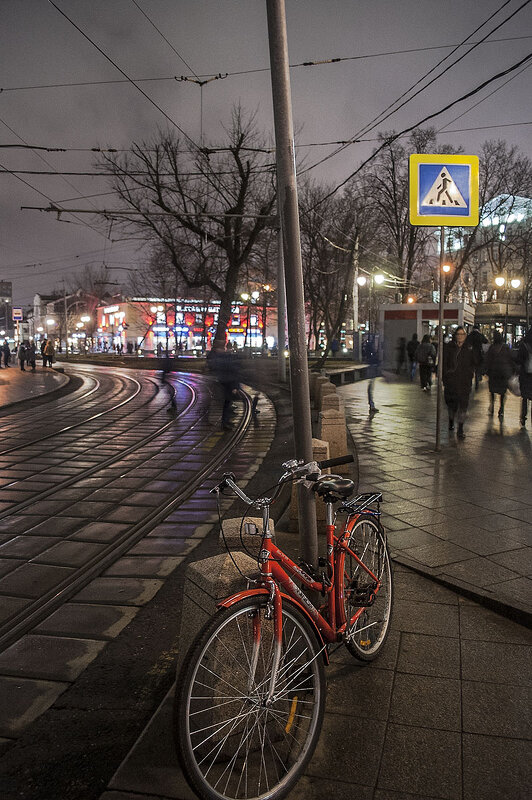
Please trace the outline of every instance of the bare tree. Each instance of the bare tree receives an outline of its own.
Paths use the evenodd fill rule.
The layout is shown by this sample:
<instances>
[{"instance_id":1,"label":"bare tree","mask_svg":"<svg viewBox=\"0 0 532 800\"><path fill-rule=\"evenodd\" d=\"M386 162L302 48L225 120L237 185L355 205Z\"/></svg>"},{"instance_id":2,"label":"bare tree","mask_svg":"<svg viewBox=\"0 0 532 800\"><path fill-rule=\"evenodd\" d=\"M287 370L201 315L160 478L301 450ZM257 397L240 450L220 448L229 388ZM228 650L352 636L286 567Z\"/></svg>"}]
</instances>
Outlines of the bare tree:
<instances>
[{"instance_id":1,"label":"bare tree","mask_svg":"<svg viewBox=\"0 0 532 800\"><path fill-rule=\"evenodd\" d=\"M103 155L101 163L113 173L113 186L127 213L120 217L120 223L129 234L135 234L163 248L178 277L189 287L206 287L221 299L216 340L223 342L231 313L231 303L235 299L242 270L250 259L261 234L271 224L275 195L273 182L274 170L265 155L266 150L256 130L253 117L246 120L240 108L234 108L232 115L232 123L223 146L197 149L193 151L172 134L160 133L152 143L134 144L126 156Z\"/></svg>"},{"instance_id":2,"label":"bare tree","mask_svg":"<svg viewBox=\"0 0 532 800\"><path fill-rule=\"evenodd\" d=\"M499 140L484 142L480 155L479 206L480 210L479 223L476 227L454 228L449 231L449 240L457 255L452 271L446 283L446 294L450 292L460 279L462 272L466 267L475 275L483 259L475 256L483 256L491 265L494 274L504 269L505 262L510 258L513 247L511 231L503 238L498 225L489 224L492 219L501 216L501 223L512 215L514 206L520 196L530 197L532 189L532 165L529 159L520 154L516 147L509 147L506 142Z\"/></svg>"}]
</instances>

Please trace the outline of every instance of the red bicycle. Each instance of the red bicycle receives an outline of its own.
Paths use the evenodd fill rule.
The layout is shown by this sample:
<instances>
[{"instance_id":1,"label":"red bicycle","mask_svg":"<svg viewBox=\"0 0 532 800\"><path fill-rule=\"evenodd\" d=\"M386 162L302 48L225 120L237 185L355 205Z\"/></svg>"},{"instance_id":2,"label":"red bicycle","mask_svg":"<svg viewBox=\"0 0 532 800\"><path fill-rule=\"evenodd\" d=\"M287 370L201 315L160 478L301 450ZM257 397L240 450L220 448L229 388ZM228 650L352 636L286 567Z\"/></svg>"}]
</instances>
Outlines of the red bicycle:
<instances>
[{"instance_id":1,"label":"red bicycle","mask_svg":"<svg viewBox=\"0 0 532 800\"><path fill-rule=\"evenodd\" d=\"M262 536L258 560L260 575L252 580L248 588L225 599L189 649L177 682L175 706L175 728L178 757L189 784L204 800L242 800L250 798L269 800L284 797L302 774L319 739L324 710L326 687L324 671L330 645L343 642L353 656L365 662L374 659L381 650L389 630L392 607L392 573L385 533L380 522L380 494L364 494L348 500L355 488L352 480L322 473L322 469L351 461L351 456L319 462L287 462L272 498L250 499L237 485L233 474L226 474L212 492L219 494L227 488L262 513L262 531L249 524L246 532ZM316 567L304 563L296 564L274 543L269 527L270 508L285 482L302 479L326 503L327 555ZM317 609L300 587L321 595L324 603ZM347 516L337 536L336 519L339 514ZM341 503L334 513L334 503Z\"/></svg>"}]
</instances>

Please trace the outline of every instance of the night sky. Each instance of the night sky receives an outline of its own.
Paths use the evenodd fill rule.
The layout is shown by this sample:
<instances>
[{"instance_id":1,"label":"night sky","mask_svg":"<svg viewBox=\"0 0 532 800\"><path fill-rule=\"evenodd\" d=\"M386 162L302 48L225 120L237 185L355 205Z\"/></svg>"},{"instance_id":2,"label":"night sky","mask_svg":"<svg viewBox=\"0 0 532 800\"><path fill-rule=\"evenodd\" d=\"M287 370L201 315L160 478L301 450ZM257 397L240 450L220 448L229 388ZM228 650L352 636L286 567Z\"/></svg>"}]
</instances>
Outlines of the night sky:
<instances>
[{"instance_id":1,"label":"night sky","mask_svg":"<svg viewBox=\"0 0 532 800\"><path fill-rule=\"evenodd\" d=\"M265 0L89 0L57 0L53 2L95 43L91 44L48 0L1 0L0 53L0 163L3 169L57 172L94 172L95 153L82 151L95 147L127 148L132 141L149 140L157 131L178 125L198 143L202 124L205 142L220 141L235 102L257 115L258 127L271 139L273 128ZM467 37L471 38L417 87L416 91L492 30L491 36L424 91L362 137L371 141L351 145L310 173L332 185L343 181L373 149L378 132L404 129L460 97L492 76L513 66L532 50L532 2L506 23L502 22L523 4L521 0L286 0L294 120L302 145L298 155L311 165L336 149L323 143L353 138ZM110 195L86 197L110 191L103 177L9 174L0 175L0 279L13 281L14 305L28 304L36 291L46 293L58 286L61 278L91 264L134 268L144 259L137 242L109 242L108 228L94 217L65 215L60 223L54 214L20 210L21 205L47 207L51 201L70 208L112 208L115 202ZM463 147L465 153L477 153L483 140L502 138L531 157L531 61L438 117L431 124L441 131L440 142ZM172 119L172 123L96 49L95 44L132 79L158 79L138 82L144 92ZM173 76L205 77L220 74L229 76L209 82L201 90L195 82L175 80ZM56 153L4 147L26 143L34 146L67 148L68 152ZM299 67L302 62L336 59L341 62ZM47 84L81 84L88 84L43 88ZM116 271L115 281L128 273ZM203 120L199 112L203 94Z\"/></svg>"}]
</instances>

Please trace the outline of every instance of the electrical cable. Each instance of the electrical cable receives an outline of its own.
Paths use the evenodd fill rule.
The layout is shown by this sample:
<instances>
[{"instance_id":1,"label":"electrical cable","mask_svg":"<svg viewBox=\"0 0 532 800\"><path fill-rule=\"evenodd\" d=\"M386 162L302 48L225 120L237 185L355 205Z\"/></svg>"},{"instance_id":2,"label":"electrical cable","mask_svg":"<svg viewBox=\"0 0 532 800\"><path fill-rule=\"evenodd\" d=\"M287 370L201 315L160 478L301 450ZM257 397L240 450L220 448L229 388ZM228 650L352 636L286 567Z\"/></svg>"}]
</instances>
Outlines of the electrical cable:
<instances>
[{"instance_id":1,"label":"electrical cable","mask_svg":"<svg viewBox=\"0 0 532 800\"><path fill-rule=\"evenodd\" d=\"M314 207L305 212L308 213L327 199L332 196L350 180L356 175L384 149L399 138L419 127L429 120L438 116L451 108L461 102L476 94L484 88L492 83L496 80L518 69L524 64L532 59L532 53L529 54L512 66L488 79L478 86L445 106L439 110L423 118L416 123L389 137L366 159L345 179L316 203Z\"/></svg>"},{"instance_id":2,"label":"electrical cable","mask_svg":"<svg viewBox=\"0 0 532 800\"><path fill-rule=\"evenodd\" d=\"M127 80L132 85L161 113L198 151L200 149L196 142L157 104L127 73L90 38L53 0L47 0L91 45L97 49L99 53L121 73Z\"/></svg>"},{"instance_id":3,"label":"electrical cable","mask_svg":"<svg viewBox=\"0 0 532 800\"><path fill-rule=\"evenodd\" d=\"M180 54L162 32L155 24L142 8L136 0L131 0L131 1L141 13L168 45L177 56L193 74L199 81L199 78L191 67Z\"/></svg>"},{"instance_id":4,"label":"electrical cable","mask_svg":"<svg viewBox=\"0 0 532 800\"><path fill-rule=\"evenodd\" d=\"M512 0L505 0L504 3L458 45L454 49L451 53L446 56L437 64L372 120L360 129L350 141L354 140L368 133L402 108L441 77L470 53L526 6L532 1L526 0L513 12L482 38L479 42L472 45L468 50L425 85L394 109L393 107L450 57L473 35L503 9ZM324 163L344 150L349 145L345 144L302 171L306 172Z\"/></svg>"},{"instance_id":5,"label":"electrical cable","mask_svg":"<svg viewBox=\"0 0 532 800\"><path fill-rule=\"evenodd\" d=\"M346 61L354 61L361 60L444 49L456 48L458 45L441 45L392 51L345 57L339 57L320 60L303 62L290 65L290 69L335 64ZM44 84L7 87L0 87L0 93L7 92L61 88L69 88L130 83L129 79L113 79L107 80ZM230 72L224 72L194 75L199 80L207 78L214 80L228 77L244 75L271 71L269 67ZM188 76L165 76L153 78L134 78L135 83L152 82L186 81ZM529 34L524 36L507 37L485 41L484 44L502 43L532 38Z\"/></svg>"}]
</instances>

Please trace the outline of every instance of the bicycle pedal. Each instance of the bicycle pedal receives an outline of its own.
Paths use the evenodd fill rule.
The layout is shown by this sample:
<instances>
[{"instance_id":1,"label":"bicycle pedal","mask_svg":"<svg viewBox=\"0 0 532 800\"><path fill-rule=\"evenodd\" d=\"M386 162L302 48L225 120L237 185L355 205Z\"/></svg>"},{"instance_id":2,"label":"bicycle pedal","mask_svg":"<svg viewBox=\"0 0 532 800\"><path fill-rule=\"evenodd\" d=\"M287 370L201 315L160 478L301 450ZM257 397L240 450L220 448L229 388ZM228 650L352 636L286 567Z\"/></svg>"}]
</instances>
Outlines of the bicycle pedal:
<instances>
[{"instance_id":1,"label":"bicycle pedal","mask_svg":"<svg viewBox=\"0 0 532 800\"><path fill-rule=\"evenodd\" d=\"M363 588L353 588L350 600L351 605L361 607L369 607L375 602L376 596L374 590L368 587Z\"/></svg>"}]
</instances>

